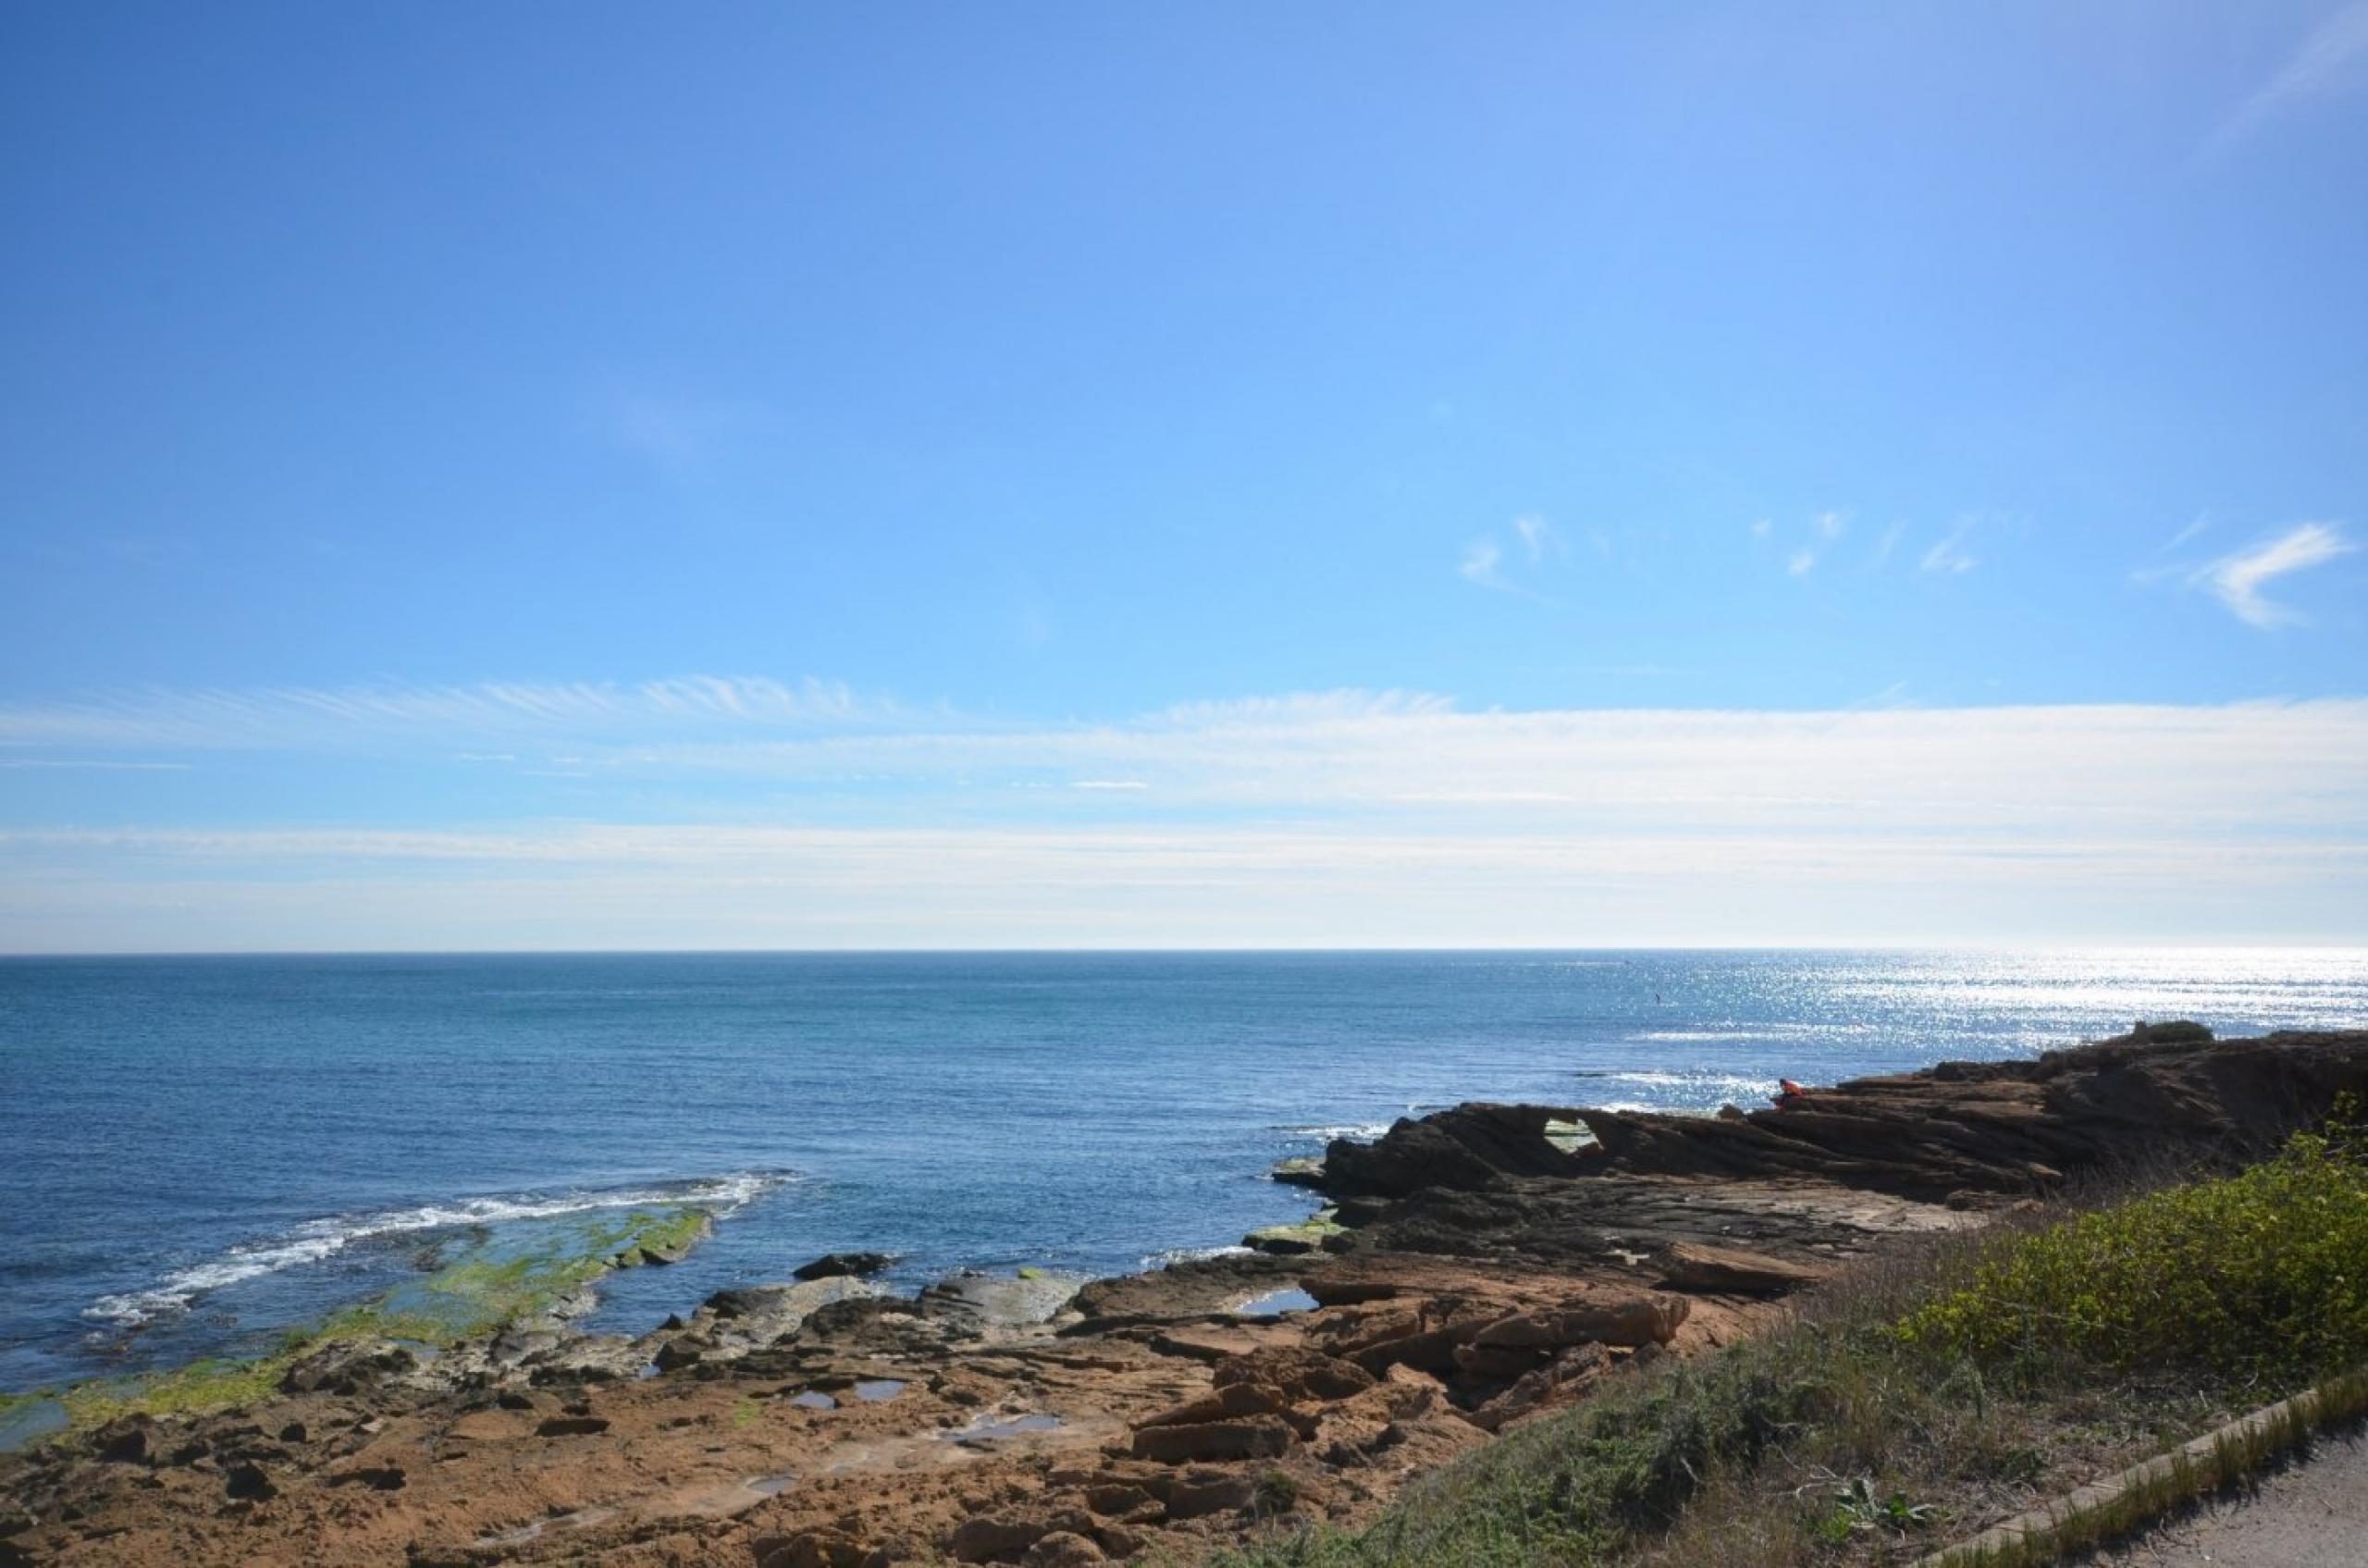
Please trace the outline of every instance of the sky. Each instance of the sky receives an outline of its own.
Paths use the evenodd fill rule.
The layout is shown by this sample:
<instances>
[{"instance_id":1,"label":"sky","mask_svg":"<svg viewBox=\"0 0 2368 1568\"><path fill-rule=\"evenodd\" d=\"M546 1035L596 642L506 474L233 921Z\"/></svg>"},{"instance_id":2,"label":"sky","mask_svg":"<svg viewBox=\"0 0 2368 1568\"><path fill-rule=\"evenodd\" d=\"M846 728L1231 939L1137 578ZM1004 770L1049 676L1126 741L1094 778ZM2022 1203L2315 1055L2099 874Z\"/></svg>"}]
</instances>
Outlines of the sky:
<instances>
[{"instance_id":1,"label":"sky","mask_svg":"<svg viewBox=\"0 0 2368 1568\"><path fill-rule=\"evenodd\" d=\"M0 952L337 949L2368 943L2368 2L1090 6L143 5L0 9Z\"/></svg>"}]
</instances>

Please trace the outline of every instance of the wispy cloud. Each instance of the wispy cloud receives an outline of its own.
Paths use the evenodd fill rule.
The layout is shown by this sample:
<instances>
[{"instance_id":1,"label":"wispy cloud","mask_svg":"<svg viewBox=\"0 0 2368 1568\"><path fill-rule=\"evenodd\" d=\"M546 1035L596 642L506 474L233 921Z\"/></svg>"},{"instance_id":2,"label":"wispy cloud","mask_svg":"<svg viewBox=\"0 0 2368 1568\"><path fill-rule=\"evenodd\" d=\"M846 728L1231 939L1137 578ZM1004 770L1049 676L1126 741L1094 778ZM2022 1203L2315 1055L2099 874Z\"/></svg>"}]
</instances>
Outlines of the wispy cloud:
<instances>
[{"instance_id":1,"label":"wispy cloud","mask_svg":"<svg viewBox=\"0 0 2368 1568\"><path fill-rule=\"evenodd\" d=\"M2157 549L2157 555L2172 553L2200 536L2211 526L2209 513L2199 515L2166 539Z\"/></svg>"},{"instance_id":2,"label":"wispy cloud","mask_svg":"<svg viewBox=\"0 0 2368 1568\"><path fill-rule=\"evenodd\" d=\"M1499 570L1503 553L1500 546L1493 539L1482 538L1468 544L1459 563L1459 574L1467 580L1481 586L1501 591L1511 591L1515 586L1502 576Z\"/></svg>"},{"instance_id":3,"label":"wispy cloud","mask_svg":"<svg viewBox=\"0 0 2368 1568\"><path fill-rule=\"evenodd\" d=\"M1783 553L1784 571L1793 577L1805 577L1813 571L1820 558L1846 534L1851 513L1842 509L1831 509L1812 515L1805 525L1806 542L1796 544ZM1763 518L1753 522L1749 530L1755 542L1766 542L1777 533L1773 520Z\"/></svg>"},{"instance_id":4,"label":"wispy cloud","mask_svg":"<svg viewBox=\"0 0 2368 1568\"><path fill-rule=\"evenodd\" d=\"M2352 0L2328 15L2285 64L2221 122L2206 147L2207 154L2222 154L2271 120L2317 100L2350 92L2368 84L2368 0Z\"/></svg>"},{"instance_id":5,"label":"wispy cloud","mask_svg":"<svg viewBox=\"0 0 2368 1568\"><path fill-rule=\"evenodd\" d=\"M1542 599L1546 597L1513 574L1514 564L1498 536L1490 533L1470 542L1459 560L1458 572L1465 580L1490 590ZM1509 527L1528 571L1533 574L1552 557L1567 557L1568 547L1545 516L1530 512L1514 518Z\"/></svg>"},{"instance_id":6,"label":"wispy cloud","mask_svg":"<svg viewBox=\"0 0 2368 1568\"><path fill-rule=\"evenodd\" d=\"M1188 706L1128 722L988 733L897 732L740 745L741 761L796 778L897 767L931 787L901 792L893 820L835 824L774 814L731 821L593 819L492 827L150 828L0 830L0 946L515 946L522 932L549 945L1209 945L1744 940L1990 935L2367 933L2368 701L1928 710L1873 707L1810 713L1595 710L1462 713L1432 698L1351 693ZM1127 784L1088 812L1067 790L995 791L1013 814L985 818L981 780L1023 765L1085 790ZM2176 754L2182 767L2132 770L2130 756Z\"/></svg>"},{"instance_id":7,"label":"wispy cloud","mask_svg":"<svg viewBox=\"0 0 2368 1568\"><path fill-rule=\"evenodd\" d=\"M647 735L701 728L846 726L886 718L893 710L834 682L695 675L643 682L488 682L438 685L397 685L183 690L150 687L73 700L0 707L0 745L105 745L173 747L334 748L390 739Z\"/></svg>"},{"instance_id":8,"label":"wispy cloud","mask_svg":"<svg viewBox=\"0 0 2368 1568\"><path fill-rule=\"evenodd\" d=\"M2296 610L2264 597L2263 586L2280 576L2323 565L2358 549L2335 524L2305 522L2242 551L2228 555L2196 571L2189 580L2207 588L2238 618L2260 629L2272 630L2305 623L2307 618Z\"/></svg>"},{"instance_id":9,"label":"wispy cloud","mask_svg":"<svg viewBox=\"0 0 2368 1568\"><path fill-rule=\"evenodd\" d=\"M1928 573L1955 574L1972 570L1978 563L1977 558L1970 553L1967 542L1975 526L1974 519L1962 519L1945 535L1928 549L1919 560L1919 570Z\"/></svg>"},{"instance_id":10,"label":"wispy cloud","mask_svg":"<svg viewBox=\"0 0 2368 1568\"><path fill-rule=\"evenodd\" d=\"M1905 523L1894 522L1883 531L1868 562L1869 569L1879 569L1887 564L1905 533Z\"/></svg>"},{"instance_id":11,"label":"wispy cloud","mask_svg":"<svg viewBox=\"0 0 2368 1568\"><path fill-rule=\"evenodd\" d=\"M1525 514L1514 519L1511 526L1524 547L1529 561L1534 564L1540 562L1548 549L1560 544L1547 518L1536 514Z\"/></svg>"}]
</instances>

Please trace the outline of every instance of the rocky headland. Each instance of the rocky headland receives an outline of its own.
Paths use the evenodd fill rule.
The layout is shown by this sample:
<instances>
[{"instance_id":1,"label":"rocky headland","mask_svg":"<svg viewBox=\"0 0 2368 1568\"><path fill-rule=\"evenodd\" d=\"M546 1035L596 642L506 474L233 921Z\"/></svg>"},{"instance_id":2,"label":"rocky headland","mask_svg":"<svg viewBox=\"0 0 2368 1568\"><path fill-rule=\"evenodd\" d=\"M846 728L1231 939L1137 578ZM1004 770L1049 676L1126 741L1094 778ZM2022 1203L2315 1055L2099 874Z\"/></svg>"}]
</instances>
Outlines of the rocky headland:
<instances>
[{"instance_id":1,"label":"rocky headland","mask_svg":"<svg viewBox=\"0 0 2368 1568\"><path fill-rule=\"evenodd\" d=\"M580 1561L649 1567L841 1568L936 1558L1051 1566L1183 1554L1256 1534L1370 1516L1413 1476L1659 1356L1691 1354L1749 1334L1792 1292L1916 1235L1960 1228L2074 1184L2130 1171L2238 1163L2368 1084L2368 1031L2220 1042L2175 1025L2021 1061L1955 1065L1802 1091L1779 1106L1703 1117L1476 1103L1397 1125L1375 1143L1334 1142L1320 1166L1281 1173L1325 1194L1319 1220L1259 1236L1259 1250L1104 1281L957 1275L910 1298L888 1295L866 1277L890 1260L865 1253L818 1261L795 1283L719 1292L690 1316L637 1338L583 1334L549 1318L513 1323L432 1352L383 1337L327 1340L232 1409L134 1413L0 1461L0 1562L483 1565Z\"/></svg>"}]
</instances>

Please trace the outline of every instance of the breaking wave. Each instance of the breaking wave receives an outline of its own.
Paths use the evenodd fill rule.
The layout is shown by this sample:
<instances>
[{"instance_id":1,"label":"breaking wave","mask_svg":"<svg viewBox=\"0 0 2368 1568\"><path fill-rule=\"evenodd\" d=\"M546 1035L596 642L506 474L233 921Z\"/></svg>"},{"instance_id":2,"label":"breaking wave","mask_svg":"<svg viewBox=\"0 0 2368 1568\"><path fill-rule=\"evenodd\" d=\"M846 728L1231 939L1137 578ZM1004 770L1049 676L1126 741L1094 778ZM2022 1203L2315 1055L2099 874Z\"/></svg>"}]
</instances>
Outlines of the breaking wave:
<instances>
[{"instance_id":1,"label":"breaking wave","mask_svg":"<svg viewBox=\"0 0 2368 1568\"><path fill-rule=\"evenodd\" d=\"M1358 1124L1326 1124L1285 1126L1275 1130L1289 1137L1325 1142L1342 1138L1363 1142L1370 1142L1380 1138L1388 1131L1392 1122L1370 1122Z\"/></svg>"},{"instance_id":2,"label":"breaking wave","mask_svg":"<svg viewBox=\"0 0 2368 1568\"><path fill-rule=\"evenodd\" d=\"M381 1236L551 1217L607 1209L656 1204L696 1204L722 1218L755 1198L796 1178L784 1172L743 1172L722 1177L600 1191L482 1197L307 1221L282 1237L237 1245L213 1259L171 1273L149 1290L99 1297L81 1312L83 1318L131 1327L185 1309L201 1295L255 1278L325 1260L358 1241Z\"/></svg>"}]
</instances>

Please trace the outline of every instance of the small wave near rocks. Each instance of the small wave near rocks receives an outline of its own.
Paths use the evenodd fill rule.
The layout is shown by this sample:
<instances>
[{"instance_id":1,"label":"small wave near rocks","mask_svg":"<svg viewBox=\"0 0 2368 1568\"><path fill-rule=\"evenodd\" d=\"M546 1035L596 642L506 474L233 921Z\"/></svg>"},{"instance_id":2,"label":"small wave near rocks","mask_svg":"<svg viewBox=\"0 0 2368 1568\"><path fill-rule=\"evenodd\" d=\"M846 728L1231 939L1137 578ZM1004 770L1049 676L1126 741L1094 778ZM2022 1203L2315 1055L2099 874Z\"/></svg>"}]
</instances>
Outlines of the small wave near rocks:
<instances>
[{"instance_id":1,"label":"small wave near rocks","mask_svg":"<svg viewBox=\"0 0 2368 1568\"><path fill-rule=\"evenodd\" d=\"M704 1207L721 1219L769 1191L798 1179L795 1172L751 1171L615 1189L466 1197L402 1208L323 1217L304 1222L287 1234L235 1245L211 1259L171 1272L148 1290L99 1297L81 1312L85 1319L130 1329L186 1310L203 1295L257 1278L325 1260L361 1241L384 1236L427 1232L657 1204L686 1204Z\"/></svg>"}]
</instances>

